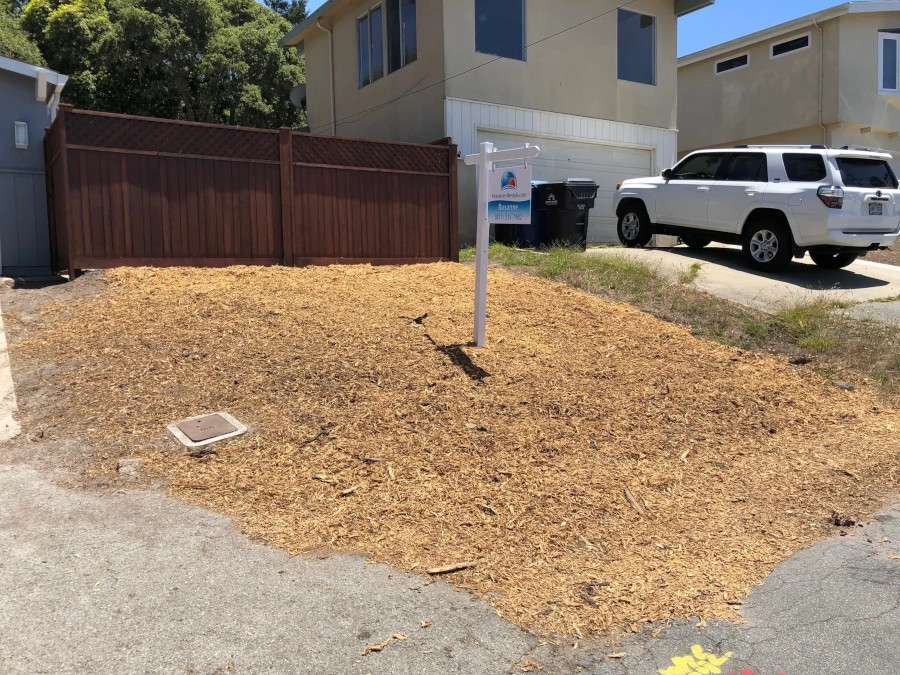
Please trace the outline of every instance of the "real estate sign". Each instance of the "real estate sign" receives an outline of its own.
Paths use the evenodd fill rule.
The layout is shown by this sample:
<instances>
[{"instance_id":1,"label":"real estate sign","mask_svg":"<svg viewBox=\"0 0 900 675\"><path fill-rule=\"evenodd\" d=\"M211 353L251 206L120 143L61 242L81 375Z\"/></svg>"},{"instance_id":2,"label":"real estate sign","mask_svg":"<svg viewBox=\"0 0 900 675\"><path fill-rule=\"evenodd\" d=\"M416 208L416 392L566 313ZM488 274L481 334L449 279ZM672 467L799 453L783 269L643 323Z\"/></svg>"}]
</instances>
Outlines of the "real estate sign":
<instances>
[{"instance_id":1,"label":"real estate sign","mask_svg":"<svg viewBox=\"0 0 900 675\"><path fill-rule=\"evenodd\" d=\"M488 208L489 221L493 223L506 223L522 225L531 224L531 182L532 170L530 166L524 165L511 168L495 168L490 173Z\"/></svg>"}]
</instances>

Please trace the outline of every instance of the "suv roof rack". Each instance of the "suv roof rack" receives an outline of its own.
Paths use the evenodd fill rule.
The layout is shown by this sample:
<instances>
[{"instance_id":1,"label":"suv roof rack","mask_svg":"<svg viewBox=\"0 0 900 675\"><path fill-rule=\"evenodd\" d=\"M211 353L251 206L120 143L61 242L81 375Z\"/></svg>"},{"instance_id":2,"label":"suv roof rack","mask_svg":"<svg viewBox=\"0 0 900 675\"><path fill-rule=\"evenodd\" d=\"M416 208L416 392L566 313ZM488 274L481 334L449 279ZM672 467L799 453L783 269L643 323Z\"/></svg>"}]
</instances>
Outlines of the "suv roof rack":
<instances>
[{"instance_id":1,"label":"suv roof rack","mask_svg":"<svg viewBox=\"0 0 900 675\"><path fill-rule=\"evenodd\" d=\"M879 148L872 148L863 146L855 145L846 145L838 148L842 150L857 151L882 152L888 152L884 150Z\"/></svg>"},{"instance_id":2,"label":"suv roof rack","mask_svg":"<svg viewBox=\"0 0 900 675\"><path fill-rule=\"evenodd\" d=\"M744 144L733 146L738 149L759 148L757 149L774 148L801 149L808 149L823 150L828 148L824 145L820 144L808 145L769 144Z\"/></svg>"}]
</instances>

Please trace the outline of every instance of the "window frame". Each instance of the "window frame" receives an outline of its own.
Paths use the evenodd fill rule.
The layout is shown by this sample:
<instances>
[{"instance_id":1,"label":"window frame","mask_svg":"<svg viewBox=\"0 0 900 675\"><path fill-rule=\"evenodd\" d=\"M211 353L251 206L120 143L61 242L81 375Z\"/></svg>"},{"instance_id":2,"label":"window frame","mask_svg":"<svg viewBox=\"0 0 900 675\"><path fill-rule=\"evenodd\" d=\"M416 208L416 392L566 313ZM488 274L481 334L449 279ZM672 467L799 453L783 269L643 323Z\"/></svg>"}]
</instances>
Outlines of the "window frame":
<instances>
[{"instance_id":1,"label":"window frame","mask_svg":"<svg viewBox=\"0 0 900 675\"><path fill-rule=\"evenodd\" d=\"M646 86L658 86L658 30L659 20L657 15L646 12L636 10L629 7L621 6L617 8L616 17L616 27L617 31L616 40L616 53L617 59L616 63L617 81L629 82ZM619 50L620 46L619 23L619 17L621 12L626 12L632 14L651 17L653 21L652 60L652 80L650 83L620 78L619 63Z\"/></svg>"},{"instance_id":2,"label":"window frame","mask_svg":"<svg viewBox=\"0 0 900 675\"><path fill-rule=\"evenodd\" d=\"M657 43L659 42L659 17L655 14L648 12L642 12L632 8L623 6L617 8L616 15L616 79L620 82L630 82L633 84L642 84L647 87L653 87L657 86L659 75L659 48ZM640 16L648 16L653 19L653 55L652 59L653 67L653 73L652 82L639 82L636 80L627 80L619 77L619 45L621 41L619 38L619 17L621 12L627 12L630 14L636 14Z\"/></svg>"},{"instance_id":3,"label":"window frame","mask_svg":"<svg viewBox=\"0 0 900 675\"><path fill-rule=\"evenodd\" d=\"M522 14L522 31L521 42L522 46L521 53L521 57L513 57L492 52L486 51L482 51L478 49L477 31L477 8L475 12L475 53L482 54L499 58L503 58L515 61L527 62L528 41L527 40L527 22L528 18L527 9L527 0L518 0L521 2ZM473 9L477 1L473 0Z\"/></svg>"},{"instance_id":4,"label":"window frame","mask_svg":"<svg viewBox=\"0 0 900 675\"><path fill-rule=\"evenodd\" d=\"M385 65L385 74L388 75L398 71L418 60L418 1L414 0L416 11L416 23L414 35L416 39L416 56L411 60L407 60L406 38L407 34L403 19L403 4L405 0L384 0L384 46L386 54ZM399 62L395 67L391 59L391 11L395 12L397 36L398 40ZM391 4L391 10L386 9Z\"/></svg>"},{"instance_id":5,"label":"window frame","mask_svg":"<svg viewBox=\"0 0 900 675\"><path fill-rule=\"evenodd\" d=\"M750 52L749 51L714 62L714 73L716 77L720 76L750 67ZM747 62L743 65L734 67L720 72L718 69L719 64L737 59L742 57L747 57Z\"/></svg>"},{"instance_id":6,"label":"window frame","mask_svg":"<svg viewBox=\"0 0 900 675\"><path fill-rule=\"evenodd\" d=\"M796 35L787 39L783 39L779 41L770 43L769 48L769 55L770 59L776 59L807 50L812 48L812 35L810 31L805 33ZM807 42L806 46L797 48L777 55L773 53L776 47L802 38L806 38Z\"/></svg>"},{"instance_id":7,"label":"window frame","mask_svg":"<svg viewBox=\"0 0 900 675\"><path fill-rule=\"evenodd\" d=\"M356 20L357 66L358 89L362 89L381 79L386 75L385 60L386 43L385 38L385 17L384 4L380 2L371 6L364 12L357 16ZM374 77L373 50L373 29L372 14L381 9L381 23L379 27L381 32L381 73L378 77ZM360 43L360 28L363 21L367 21L368 31L367 39L368 49L368 61L369 79L367 83L362 84L362 69Z\"/></svg>"},{"instance_id":8,"label":"window frame","mask_svg":"<svg viewBox=\"0 0 900 675\"><path fill-rule=\"evenodd\" d=\"M879 31L877 44L878 54L877 66L878 88L879 95L900 95L900 34L887 32ZM896 44L897 63L895 64L896 82L896 88L892 89L888 89L884 88L884 42L890 40Z\"/></svg>"}]
</instances>

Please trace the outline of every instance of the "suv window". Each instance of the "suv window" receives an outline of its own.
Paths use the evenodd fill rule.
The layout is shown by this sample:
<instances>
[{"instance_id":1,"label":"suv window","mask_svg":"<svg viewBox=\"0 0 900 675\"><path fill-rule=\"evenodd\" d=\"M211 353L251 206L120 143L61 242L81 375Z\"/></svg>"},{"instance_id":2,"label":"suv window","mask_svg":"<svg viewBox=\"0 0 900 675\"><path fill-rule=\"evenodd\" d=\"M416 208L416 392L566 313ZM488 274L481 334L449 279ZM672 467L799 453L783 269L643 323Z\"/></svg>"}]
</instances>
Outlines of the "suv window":
<instances>
[{"instance_id":1,"label":"suv window","mask_svg":"<svg viewBox=\"0 0 900 675\"><path fill-rule=\"evenodd\" d=\"M804 153L784 153L783 159L787 176L790 181L797 182L817 182L825 179L827 174L825 164L822 156L818 154Z\"/></svg>"},{"instance_id":2,"label":"suv window","mask_svg":"<svg viewBox=\"0 0 900 675\"><path fill-rule=\"evenodd\" d=\"M719 180L751 182L768 182L767 157L764 153L747 153L745 154L732 154L728 159L719 177Z\"/></svg>"},{"instance_id":3,"label":"suv window","mask_svg":"<svg viewBox=\"0 0 900 675\"><path fill-rule=\"evenodd\" d=\"M672 179L679 180L707 180L714 179L722 163L727 156L723 153L704 153L690 157L684 161L673 170Z\"/></svg>"},{"instance_id":4,"label":"suv window","mask_svg":"<svg viewBox=\"0 0 900 675\"><path fill-rule=\"evenodd\" d=\"M883 160L846 157L838 157L837 162L845 187L872 188L888 188L895 189L899 186L897 180L887 162Z\"/></svg>"}]
</instances>

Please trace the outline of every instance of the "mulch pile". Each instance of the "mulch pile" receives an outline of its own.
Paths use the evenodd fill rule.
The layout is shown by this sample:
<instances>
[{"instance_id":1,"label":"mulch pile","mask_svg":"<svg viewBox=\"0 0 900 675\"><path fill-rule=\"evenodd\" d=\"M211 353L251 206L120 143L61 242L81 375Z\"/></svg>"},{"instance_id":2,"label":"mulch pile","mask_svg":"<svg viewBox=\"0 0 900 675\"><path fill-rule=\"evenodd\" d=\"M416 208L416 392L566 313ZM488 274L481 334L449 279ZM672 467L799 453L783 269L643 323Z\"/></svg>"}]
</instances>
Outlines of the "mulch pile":
<instances>
[{"instance_id":1,"label":"mulch pile","mask_svg":"<svg viewBox=\"0 0 900 675\"><path fill-rule=\"evenodd\" d=\"M863 394L832 388L807 369L695 338L688 331L632 309L544 280L491 270L487 349L470 348L474 275L468 267L449 263L399 268L343 267L322 268L126 269L111 271L101 296L46 310L39 333L12 348L16 368L35 368L50 361L63 366L46 382L45 394L61 404L25 412L33 425L64 413L69 429L99 442L109 457L142 456L150 472L168 479L173 495L230 514L246 534L294 553L314 550L357 551L402 569L417 571L465 562L475 565L443 577L491 602L505 617L536 632L578 635L678 616L735 617L740 599L786 557L833 532L832 513L865 518L897 484L900 417ZM252 428L245 437L211 447L218 453L193 459L164 430L170 421L215 410L228 411Z\"/></svg>"}]
</instances>

